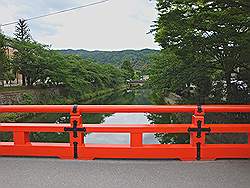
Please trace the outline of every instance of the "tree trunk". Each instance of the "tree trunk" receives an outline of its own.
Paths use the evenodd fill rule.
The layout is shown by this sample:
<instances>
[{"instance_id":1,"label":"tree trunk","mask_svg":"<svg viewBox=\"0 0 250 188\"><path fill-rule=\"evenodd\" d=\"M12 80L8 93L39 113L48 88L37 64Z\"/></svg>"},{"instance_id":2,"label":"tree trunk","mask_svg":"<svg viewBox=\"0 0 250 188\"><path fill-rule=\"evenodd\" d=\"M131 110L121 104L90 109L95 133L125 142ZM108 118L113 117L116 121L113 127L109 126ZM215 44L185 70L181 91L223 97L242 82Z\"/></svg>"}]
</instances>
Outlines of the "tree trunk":
<instances>
[{"instance_id":1,"label":"tree trunk","mask_svg":"<svg viewBox=\"0 0 250 188\"><path fill-rule=\"evenodd\" d=\"M17 72L16 74L16 81L17 87L19 84L19 80Z\"/></svg>"},{"instance_id":2,"label":"tree trunk","mask_svg":"<svg viewBox=\"0 0 250 188\"><path fill-rule=\"evenodd\" d=\"M226 78L226 86L227 98L227 102L232 102L233 98L233 94L232 91L233 93L232 89L231 78L231 72L226 72L225 76L226 76L225 80Z\"/></svg>"},{"instance_id":3,"label":"tree trunk","mask_svg":"<svg viewBox=\"0 0 250 188\"><path fill-rule=\"evenodd\" d=\"M25 86L26 86L26 77L23 73L22 75L22 85Z\"/></svg>"},{"instance_id":4,"label":"tree trunk","mask_svg":"<svg viewBox=\"0 0 250 188\"><path fill-rule=\"evenodd\" d=\"M30 77L27 77L27 85L30 86L31 84L31 82Z\"/></svg>"},{"instance_id":5,"label":"tree trunk","mask_svg":"<svg viewBox=\"0 0 250 188\"><path fill-rule=\"evenodd\" d=\"M28 77L27 78L27 84L28 86L32 86L33 83L32 78Z\"/></svg>"}]
</instances>

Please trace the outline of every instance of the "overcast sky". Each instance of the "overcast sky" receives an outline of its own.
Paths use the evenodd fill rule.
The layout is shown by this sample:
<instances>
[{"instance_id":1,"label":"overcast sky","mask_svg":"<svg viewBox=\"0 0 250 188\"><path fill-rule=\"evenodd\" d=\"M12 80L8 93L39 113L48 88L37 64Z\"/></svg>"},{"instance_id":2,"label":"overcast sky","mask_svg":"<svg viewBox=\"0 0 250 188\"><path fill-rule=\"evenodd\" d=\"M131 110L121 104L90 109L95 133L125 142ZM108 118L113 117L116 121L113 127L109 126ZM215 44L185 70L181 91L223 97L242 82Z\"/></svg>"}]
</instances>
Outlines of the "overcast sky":
<instances>
[{"instance_id":1,"label":"overcast sky","mask_svg":"<svg viewBox=\"0 0 250 188\"><path fill-rule=\"evenodd\" d=\"M53 48L66 49L70 48L75 49L100 50L111 50L134 49L139 49L148 48L159 49L158 45L154 42L154 38L152 34L147 34L157 15L155 8L155 1L145 0L111 0L105 3L58 15L28 22L34 39L42 43L52 45ZM95 2L101 0L0 0L0 24L17 20L17 19L31 17L77 6ZM1 27L6 35L13 36L14 26Z\"/></svg>"}]
</instances>

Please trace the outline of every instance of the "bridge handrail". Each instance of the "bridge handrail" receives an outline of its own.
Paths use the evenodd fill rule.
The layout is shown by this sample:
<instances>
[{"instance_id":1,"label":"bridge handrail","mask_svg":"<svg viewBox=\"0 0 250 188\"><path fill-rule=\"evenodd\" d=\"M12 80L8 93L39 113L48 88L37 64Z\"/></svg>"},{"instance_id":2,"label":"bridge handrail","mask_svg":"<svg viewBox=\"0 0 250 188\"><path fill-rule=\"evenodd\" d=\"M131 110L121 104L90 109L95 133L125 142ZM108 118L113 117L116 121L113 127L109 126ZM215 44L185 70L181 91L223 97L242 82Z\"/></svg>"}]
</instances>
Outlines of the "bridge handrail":
<instances>
[{"instance_id":1,"label":"bridge handrail","mask_svg":"<svg viewBox=\"0 0 250 188\"><path fill-rule=\"evenodd\" d=\"M177 112L182 113L195 113L198 109L197 105L78 105L77 109L81 113L173 113ZM0 113L22 112L39 113L71 113L73 105L0 105ZM202 105L202 111L206 113L213 112L250 112L250 105Z\"/></svg>"},{"instance_id":2,"label":"bridge handrail","mask_svg":"<svg viewBox=\"0 0 250 188\"><path fill-rule=\"evenodd\" d=\"M164 133L187 133L187 128L193 128L196 126L193 124L101 124L103 125L97 124L82 124L86 129L85 133L93 133L91 132L100 133L127 133L131 132L144 133L155 133L159 132ZM3 132L15 132L13 131L20 132L65 132L63 128L72 126L69 124L63 124L41 123L0 123L0 131ZM250 124L205 124L205 126L212 128L211 133L241 133L250 132Z\"/></svg>"},{"instance_id":3,"label":"bridge handrail","mask_svg":"<svg viewBox=\"0 0 250 188\"><path fill-rule=\"evenodd\" d=\"M250 112L250 105L244 105L0 105L0 113L24 112L27 113L70 113L70 124L30 123L0 123L0 132L13 132L13 142L0 142L0 156L56 156L65 159L83 159L106 158L177 158L183 160L207 160L219 158L250 158L250 124L205 124L205 113L241 112L246 113ZM95 124L83 124L81 113L192 113L192 124ZM130 144L86 144L84 141L84 134L93 132L106 133L129 133L130 137ZM143 144L143 133L147 133L190 134L190 144ZM248 134L248 144L206 144L206 135L214 133L244 133ZM31 142L29 136L31 132L51 132L60 133L65 132L69 133L69 143L39 143Z\"/></svg>"}]
</instances>

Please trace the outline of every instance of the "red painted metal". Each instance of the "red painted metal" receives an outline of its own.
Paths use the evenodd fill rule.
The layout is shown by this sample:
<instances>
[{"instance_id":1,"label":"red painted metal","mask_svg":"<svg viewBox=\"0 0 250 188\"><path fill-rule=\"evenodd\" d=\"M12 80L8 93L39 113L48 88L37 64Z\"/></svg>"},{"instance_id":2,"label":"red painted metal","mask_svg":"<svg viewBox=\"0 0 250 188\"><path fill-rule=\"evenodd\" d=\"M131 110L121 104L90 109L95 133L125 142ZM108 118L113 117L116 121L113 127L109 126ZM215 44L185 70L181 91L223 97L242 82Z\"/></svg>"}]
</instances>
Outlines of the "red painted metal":
<instances>
[{"instance_id":1,"label":"red painted metal","mask_svg":"<svg viewBox=\"0 0 250 188\"><path fill-rule=\"evenodd\" d=\"M78 112L83 113L145 113L165 113L184 112L188 112L192 113L196 110L197 106L193 105L79 105L77 109L78 109ZM70 113L72 110L72 105L3 105L1 106L0 107L0 113L20 112L24 112L45 113Z\"/></svg>"},{"instance_id":2,"label":"red painted metal","mask_svg":"<svg viewBox=\"0 0 250 188\"><path fill-rule=\"evenodd\" d=\"M244 113L250 112L250 105L202 105L202 109L203 108L205 113L214 112L214 113L219 112L246 112Z\"/></svg>"},{"instance_id":3,"label":"red painted metal","mask_svg":"<svg viewBox=\"0 0 250 188\"><path fill-rule=\"evenodd\" d=\"M197 109L197 105L78 105L78 111L82 113L123 113L121 112L128 113L144 113L142 112L149 113L164 113L187 112L194 113ZM21 112L46 113L70 113L72 110L72 105L0 105L0 113ZM202 105L202 109L206 112L250 112L250 105Z\"/></svg>"},{"instance_id":4,"label":"red painted metal","mask_svg":"<svg viewBox=\"0 0 250 188\"><path fill-rule=\"evenodd\" d=\"M73 105L2 105L0 108L0 113L22 112L41 113L70 113L71 117L69 124L55 124L33 123L0 123L0 132L13 132L13 142L0 142L0 156L48 156L58 157L64 159L71 159L75 158L82 159L109 158L171 158L185 160L196 160L198 151L198 143L200 148L200 160L213 160L219 158L250 158L250 124L205 124L205 113L216 112L250 112L250 105L202 105L202 112L199 111L198 106L192 105L106 105L79 105L76 112L73 112ZM124 113L193 113L191 124L113 124L109 125L89 124L83 124L82 121L81 113ZM85 144L83 132L78 132L75 138L72 130L70 133L70 143L38 143L30 142L29 135L32 132L65 132L64 128L74 128L86 128L86 133L98 132L105 133L130 133L130 144L125 145L117 144ZM197 132L188 132L188 128L197 128L199 122L202 128L210 128L212 133L248 133L248 144L205 144L206 132L201 132L201 137L197 137ZM185 133L190 134L190 144L143 144L143 133L158 133Z\"/></svg>"}]
</instances>

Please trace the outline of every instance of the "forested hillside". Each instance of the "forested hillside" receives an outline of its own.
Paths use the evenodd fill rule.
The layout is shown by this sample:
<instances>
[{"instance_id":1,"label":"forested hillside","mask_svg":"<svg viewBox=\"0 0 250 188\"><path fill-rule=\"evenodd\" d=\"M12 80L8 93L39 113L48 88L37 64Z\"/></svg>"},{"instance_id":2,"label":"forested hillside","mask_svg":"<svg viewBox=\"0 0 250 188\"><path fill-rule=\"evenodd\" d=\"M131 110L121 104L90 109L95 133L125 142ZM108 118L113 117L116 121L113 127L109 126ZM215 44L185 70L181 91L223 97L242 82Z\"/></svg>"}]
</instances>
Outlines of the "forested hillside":
<instances>
[{"instance_id":1,"label":"forested hillside","mask_svg":"<svg viewBox=\"0 0 250 188\"><path fill-rule=\"evenodd\" d=\"M79 49L81 50L73 50L69 49L65 50L58 50L66 54L74 54L79 55L85 59L89 59L98 63L106 64L107 63L119 66L126 60L127 60L131 61L134 68L137 69L141 69L145 68L149 64L151 55L158 52L157 50L148 49L138 50L133 50L113 51L90 51Z\"/></svg>"}]
</instances>

